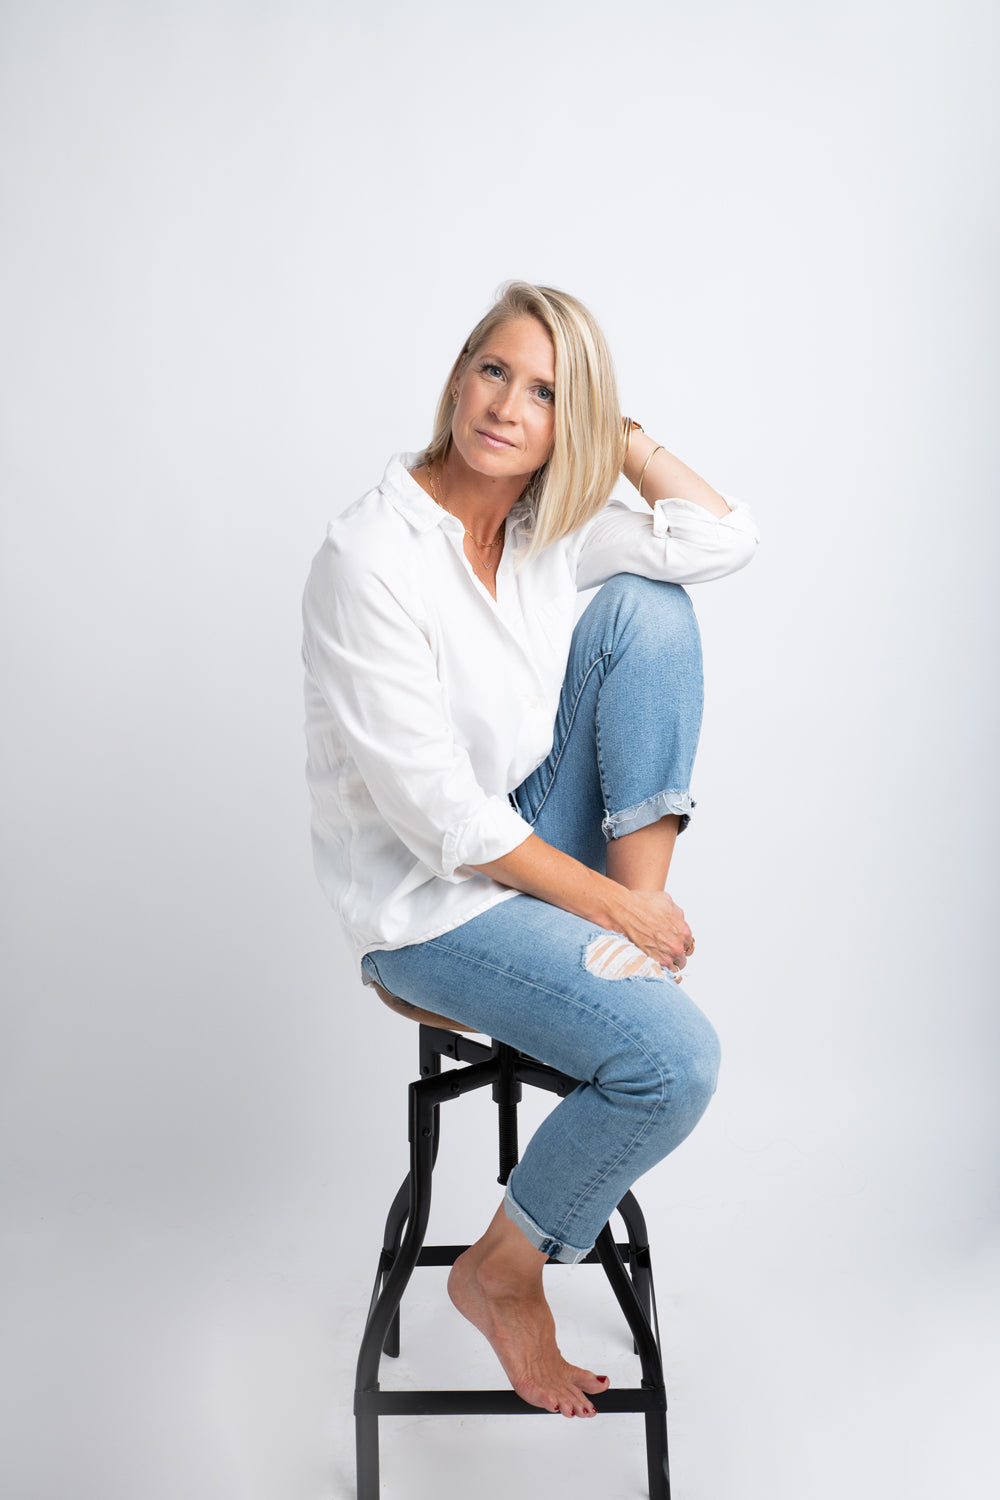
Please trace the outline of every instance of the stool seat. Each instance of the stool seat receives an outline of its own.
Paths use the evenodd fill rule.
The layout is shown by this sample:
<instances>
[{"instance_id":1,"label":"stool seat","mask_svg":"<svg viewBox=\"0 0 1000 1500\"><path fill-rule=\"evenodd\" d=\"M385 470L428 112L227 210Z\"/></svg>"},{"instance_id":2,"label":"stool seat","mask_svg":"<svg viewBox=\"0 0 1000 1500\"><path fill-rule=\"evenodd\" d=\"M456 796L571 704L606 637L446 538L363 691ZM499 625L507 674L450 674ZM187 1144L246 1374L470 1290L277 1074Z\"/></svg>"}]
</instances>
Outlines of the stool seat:
<instances>
[{"instance_id":1,"label":"stool seat","mask_svg":"<svg viewBox=\"0 0 1000 1500\"><path fill-rule=\"evenodd\" d=\"M475 1034L474 1028L465 1027L445 1017L416 1006L393 994L374 981L371 987L375 989L381 1001L395 1013L413 1021L439 1029L447 1029L451 1031Z\"/></svg>"},{"instance_id":2,"label":"stool seat","mask_svg":"<svg viewBox=\"0 0 1000 1500\"><path fill-rule=\"evenodd\" d=\"M472 1039L463 1028L421 1022L419 1032L420 1077L409 1086L410 1169L390 1207L358 1362L354 1405L357 1446L357 1500L380 1500L378 1418L399 1415L529 1414L553 1415L524 1401L511 1389L481 1390L383 1391L378 1383L382 1356L398 1357L400 1342L400 1303L415 1267L452 1265L468 1245L428 1246L424 1243L429 1219L433 1171L440 1141L440 1105L489 1085L498 1108L500 1182L505 1184L518 1159L517 1110L523 1083L563 1096L578 1088L578 1081L499 1041L487 1044ZM626 1242L616 1243L609 1224L604 1226L590 1254L578 1264L600 1263L628 1324L641 1369L641 1384L590 1396L598 1411L643 1413L650 1500L670 1500L665 1390L645 1219L633 1194L628 1191L616 1210L626 1230ZM402 1015L433 1015L400 1001ZM381 998L396 1011L398 998L378 987ZM574 1482L574 1492L583 1499L586 1491ZM458 1066L441 1067L444 1059Z\"/></svg>"}]
</instances>

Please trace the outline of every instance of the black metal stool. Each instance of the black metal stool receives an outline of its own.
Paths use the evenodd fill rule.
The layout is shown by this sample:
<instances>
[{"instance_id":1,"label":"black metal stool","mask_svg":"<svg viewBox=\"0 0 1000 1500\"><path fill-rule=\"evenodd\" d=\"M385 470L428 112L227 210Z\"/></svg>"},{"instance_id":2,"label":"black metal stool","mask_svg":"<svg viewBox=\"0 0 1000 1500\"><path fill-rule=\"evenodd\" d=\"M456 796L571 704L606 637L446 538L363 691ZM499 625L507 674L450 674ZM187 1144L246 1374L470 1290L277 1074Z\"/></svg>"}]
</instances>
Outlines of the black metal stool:
<instances>
[{"instance_id":1,"label":"black metal stool","mask_svg":"<svg viewBox=\"0 0 1000 1500\"><path fill-rule=\"evenodd\" d=\"M440 1137L439 1106L445 1102L490 1084L499 1110L500 1183L505 1184L518 1159L517 1110L523 1082L563 1096L577 1087L577 1081L501 1043L484 1044L456 1031L421 1023L419 1039L421 1077L409 1089L410 1170L389 1209L380 1259L358 1362L355 1397L357 1452L357 1500L379 1500L379 1417L388 1415L547 1414L509 1390L382 1391L378 1382L382 1354L399 1356L399 1304L414 1268L419 1265L450 1266L468 1246L425 1246L434 1168ZM640 1207L630 1191L617 1207L627 1233L627 1244L616 1244L609 1225L605 1225L585 1262L601 1263L629 1326L642 1369L640 1386L614 1389L590 1397L599 1412L644 1413L650 1500L670 1500L667 1448L666 1401L646 1227ZM442 1070L442 1058L450 1058L466 1066Z\"/></svg>"}]
</instances>

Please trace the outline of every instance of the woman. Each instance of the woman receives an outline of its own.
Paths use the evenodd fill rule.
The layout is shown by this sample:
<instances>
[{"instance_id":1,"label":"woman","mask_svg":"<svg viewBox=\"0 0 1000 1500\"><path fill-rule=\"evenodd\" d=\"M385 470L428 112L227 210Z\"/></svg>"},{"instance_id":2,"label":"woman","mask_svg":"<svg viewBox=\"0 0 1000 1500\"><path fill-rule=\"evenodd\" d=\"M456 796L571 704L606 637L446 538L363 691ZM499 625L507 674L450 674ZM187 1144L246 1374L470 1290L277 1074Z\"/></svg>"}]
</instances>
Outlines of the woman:
<instances>
[{"instance_id":1,"label":"woman","mask_svg":"<svg viewBox=\"0 0 1000 1500\"><path fill-rule=\"evenodd\" d=\"M664 890L674 842L693 805L687 792L701 715L700 646L684 584L715 578L745 565L757 543L752 521L620 412L612 366L601 331L581 303L559 291L514 282L470 335L445 384L429 449L393 459L381 484L334 520L311 572L304 603L308 757L317 875L352 938L365 982L512 1045L584 1082L545 1119L510 1178L504 1200L482 1238L455 1262L448 1286L453 1303L491 1342L515 1390L532 1405L588 1417L608 1380L562 1359L541 1281L545 1261L582 1259L627 1188L691 1132L714 1090L718 1055L713 1029L677 985L695 942L681 910ZM650 507L643 513L607 500L621 471ZM576 591L602 585L574 629Z\"/></svg>"}]
</instances>

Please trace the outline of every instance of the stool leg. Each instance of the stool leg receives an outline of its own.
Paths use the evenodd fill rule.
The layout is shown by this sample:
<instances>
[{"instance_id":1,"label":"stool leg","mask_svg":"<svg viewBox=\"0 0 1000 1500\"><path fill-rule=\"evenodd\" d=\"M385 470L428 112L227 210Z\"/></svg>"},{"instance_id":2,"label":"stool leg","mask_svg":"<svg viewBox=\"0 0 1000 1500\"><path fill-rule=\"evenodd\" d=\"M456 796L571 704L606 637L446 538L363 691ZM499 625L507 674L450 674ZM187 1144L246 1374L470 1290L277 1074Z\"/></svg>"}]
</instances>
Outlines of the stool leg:
<instances>
[{"instance_id":1,"label":"stool leg","mask_svg":"<svg viewBox=\"0 0 1000 1500\"><path fill-rule=\"evenodd\" d=\"M383 1239L383 1251L370 1310L374 1305L382 1285L399 1252L408 1215L410 1188L409 1174L401 1185L387 1215ZM440 1055L432 1050L432 1037L424 1037L425 1028L421 1027L421 1070L424 1076L440 1074ZM398 1358L400 1351L400 1314L398 1306L390 1324L383 1350L390 1358ZM433 1140L432 1167L436 1164L440 1143L440 1108L435 1106L433 1112Z\"/></svg>"},{"instance_id":2,"label":"stool leg","mask_svg":"<svg viewBox=\"0 0 1000 1500\"><path fill-rule=\"evenodd\" d=\"M629 1245L629 1273L644 1313L652 1328L659 1345L659 1334L647 1231L644 1216L638 1202L629 1190L618 1205L618 1212L625 1226ZM638 1353L638 1346L634 1344L634 1352Z\"/></svg>"},{"instance_id":3,"label":"stool leg","mask_svg":"<svg viewBox=\"0 0 1000 1500\"><path fill-rule=\"evenodd\" d=\"M408 1206L406 1228L398 1253L385 1272L382 1287L370 1309L358 1359L355 1398L358 1500L379 1500L378 1413L373 1407L373 1399L378 1391L379 1366L384 1345L391 1339L391 1329L402 1297L417 1262L426 1232L430 1212L435 1138L433 1108L421 1093L419 1083L410 1086L410 1146L411 1168L408 1180Z\"/></svg>"},{"instance_id":4,"label":"stool leg","mask_svg":"<svg viewBox=\"0 0 1000 1500\"><path fill-rule=\"evenodd\" d=\"M522 1086L515 1073L516 1053L508 1044L498 1043L497 1052L500 1068L500 1075L493 1087L493 1098L498 1107L498 1128L499 1162L498 1183L505 1186L519 1159L518 1130L518 1105L522 1097Z\"/></svg>"},{"instance_id":5,"label":"stool leg","mask_svg":"<svg viewBox=\"0 0 1000 1500\"><path fill-rule=\"evenodd\" d=\"M383 1351L386 1356L392 1358L398 1358L400 1353L401 1334L400 1327L400 1314L397 1306L389 1327L383 1347Z\"/></svg>"},{"instance_id":6,"label":"stool leg","mask_svg":"<svg viewBox=\"0 0 1000 1500\"><path fill-rule=\"evenodd\" d=\"M666 1421L666 1400L660 1351L637 1291L625 1269L609 1225L605 1225L597 1238L595 1250L632 1332L642 1369L642 1387L662 1395L662 1405L645 1415L650 1500L670 1500Z\"/></svg>"},{"instance_id":7,"label":"stool leg","mask_svg":"<svg viewBox=\"0 0 1000 1500\"><path fill-rule=\"evenodd\" d=\"M410 1192L410 1181L408 1175L400 1187L387 1216L383 1240L383 1252L380 1262L380 1272L376 1282L376 1298L386 1275L394 1263L400 1247L407 1218ZM400 1350L400 1323L398 1306L388 1330L383 1352L389 1357L398 1358Z\"/></svg>"},{"instance_id":8,"label":"stool leg","mask_svg":"<svg viewBox=\"0 0 1000 1500\"><path fill-rule=\"evenodd\" d=\"M649 1321L641 1305L638 1294L624 1266L609 1225L605 1225L597 1238L595 1249L635 1340L642 1370L643 1384L653 1389L663 1389L663 1377L660 1351Z\"/></svg>"},{"instance_id":9,"label":"stool leg","mask_svg":"<svg viewBox=\"0 0 1000 1500\"><path fill-rule=\"evenodd\" d=\"M356 1452L357 1500L379 1500L379 1444L377 1415L367 1413L356 1415Z\"/></svg>"},{"instance_id":10,"label":"stool leg","mask_svg":"<svg viewBox=\"0 0 1000 1500\"><path fill-rule=\"evenodd\" d=\"M670 1500L670 1483L667 1441L666 1412L661 1410L645 1413L645 1425L647 1456L647 1468L650 1500ZM364 1500L359 1491L358 1500Z\"/></svg>"}]
</instances>

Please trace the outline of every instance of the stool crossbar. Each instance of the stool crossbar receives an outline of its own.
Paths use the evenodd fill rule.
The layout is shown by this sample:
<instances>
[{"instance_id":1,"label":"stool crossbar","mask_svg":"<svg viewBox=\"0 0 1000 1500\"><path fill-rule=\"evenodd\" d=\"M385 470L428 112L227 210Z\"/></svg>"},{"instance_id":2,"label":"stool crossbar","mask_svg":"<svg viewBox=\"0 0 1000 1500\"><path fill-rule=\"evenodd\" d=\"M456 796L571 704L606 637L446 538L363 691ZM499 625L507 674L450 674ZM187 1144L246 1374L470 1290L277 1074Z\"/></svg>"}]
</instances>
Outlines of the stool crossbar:
<instances>
[{"instance_id":1,"label":"stool crossbar","mask_svg":"<svg viewBox=\"0 0 1000 1500\"><path fill-rule=\"evenodd\" d=\"M410 1169L390 1208L358 1362L354 1405L357 1447L357 1500L379 1500L379 1417L405 1415L549 1414L508 1390L382 1391L379 1382L381 1358L400 1354L400 1302L415 1267L452 1265L468 1245L424 1245L430 1212L432 1179L440 1138L440 1105L488 1085L498 1106L500 1183L504 1185L518 1160L517 1109L524 1083L564 1096L578 1086L578 1081L500 1042L484 1044L456 1031L420 1024L420 1077L409 1088ZM630 1191L617 1207L626 1231L626 1242L617 1244L607 1224L583 1263L601 1264L631 1332L641 1371L640 1386L611 1389L590 1398L599 1412L644 1414L650 1500L670 1500L665 1391L647 1234L642 1211ZM442 1070L443 1057L464 1065Z\"/></svg>"}]
</instances>

